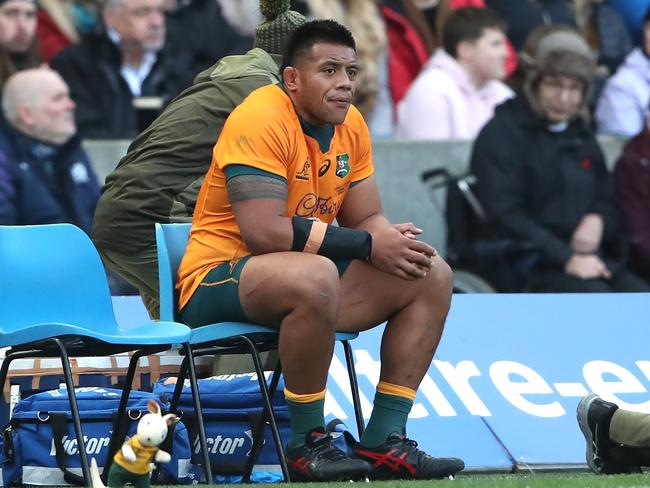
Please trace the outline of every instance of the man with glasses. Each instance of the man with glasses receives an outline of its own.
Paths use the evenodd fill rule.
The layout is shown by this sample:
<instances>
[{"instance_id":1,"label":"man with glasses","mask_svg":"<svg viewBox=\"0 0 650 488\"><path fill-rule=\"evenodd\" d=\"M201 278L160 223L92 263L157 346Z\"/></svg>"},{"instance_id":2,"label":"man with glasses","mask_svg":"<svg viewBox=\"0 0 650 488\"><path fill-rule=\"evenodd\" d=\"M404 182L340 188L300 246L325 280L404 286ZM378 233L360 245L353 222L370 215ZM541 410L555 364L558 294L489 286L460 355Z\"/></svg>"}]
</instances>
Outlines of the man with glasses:
<instances>
[{"instance_id":1,"label":"man with glasses","mask_svg":"<svg viewBox=\"0 0 650 488\"><path fill-rule=\"evenodd\" d=\"M479 134L473 149L471 167L478 179L477 192L494 232L502 238L526 241L534 250L527 262L527 290L550 292L602 292L615 291L638 292L650 289L642 280L625 270L625 247L617 216L612 182L603 156L588 121L586 103L595 69L595 61L589 46L577 32L567 27L542 27L543 31L531 33L537 40L522 60L529 64L522 93L497 108L495 115Z\"/></svg>"}]
</instances>

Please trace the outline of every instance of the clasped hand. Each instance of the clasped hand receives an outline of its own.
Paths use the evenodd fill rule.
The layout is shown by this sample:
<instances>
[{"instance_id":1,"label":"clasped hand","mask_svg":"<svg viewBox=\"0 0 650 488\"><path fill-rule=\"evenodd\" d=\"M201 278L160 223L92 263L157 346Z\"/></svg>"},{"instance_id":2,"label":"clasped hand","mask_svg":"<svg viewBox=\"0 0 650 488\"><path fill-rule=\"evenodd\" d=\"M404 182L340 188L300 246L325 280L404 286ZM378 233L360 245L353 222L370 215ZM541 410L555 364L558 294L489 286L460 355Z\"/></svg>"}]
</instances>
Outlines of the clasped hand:
<instances>
[{"instance_id":1,"label":"clasped hand","mask_svg":"<svg viewBox=\"0 0 650 488\"><path fill-rule=\"evenodd\" d=\"M401 223L380 229L372 234L372 248L370 263L377 268L406 280L412 281L425 277L434 264L433 258L437 255L437 251L427 243L417 240L417 236L423 232L412 223Z\"/></svg>"}]
</instances>

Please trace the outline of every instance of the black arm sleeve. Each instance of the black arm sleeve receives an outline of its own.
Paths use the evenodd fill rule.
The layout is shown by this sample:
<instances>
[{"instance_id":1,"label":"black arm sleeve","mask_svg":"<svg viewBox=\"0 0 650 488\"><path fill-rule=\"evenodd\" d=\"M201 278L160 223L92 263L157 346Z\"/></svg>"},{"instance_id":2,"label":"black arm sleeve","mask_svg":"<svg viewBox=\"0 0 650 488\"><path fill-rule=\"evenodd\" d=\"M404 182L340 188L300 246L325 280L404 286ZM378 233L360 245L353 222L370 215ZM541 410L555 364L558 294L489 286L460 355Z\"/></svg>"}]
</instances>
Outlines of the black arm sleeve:
<instances>
[{"instance_id":1,"label":"black arm sleeve","mask_svg":"<svg viewBox=\"0 0 650 488\"><path fill-rule=\"evenodd\" d=\"M367 260L370 258L372 246L372 236L367 231L328 225L323 241L318 252L319 255L325 256L333 260L346 259L356 259ZM301 217L295 216L291 219L294 233L292 245L292 250L301 252L304 248L314 221Z\"/></svg>"}]
</instances>

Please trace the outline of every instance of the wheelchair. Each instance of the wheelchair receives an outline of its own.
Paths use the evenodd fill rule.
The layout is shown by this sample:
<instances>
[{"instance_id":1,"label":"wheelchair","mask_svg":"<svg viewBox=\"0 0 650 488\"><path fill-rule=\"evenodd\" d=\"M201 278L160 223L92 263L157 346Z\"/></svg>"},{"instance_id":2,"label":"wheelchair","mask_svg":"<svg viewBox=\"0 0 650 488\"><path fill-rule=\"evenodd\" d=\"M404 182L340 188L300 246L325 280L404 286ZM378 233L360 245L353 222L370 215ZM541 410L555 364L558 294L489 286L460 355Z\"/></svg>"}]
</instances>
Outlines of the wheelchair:
<instances>
[{"instance_id":1,"label":"wheelchair","mask_svg":"<svg viewBox=\"0 0 650 488\"><path fill-rule=\"evenodd\" d=\"M446 168L435 168L424 171L421 175L422 182L427 187L432 200L435 193L446 190L444 213L447 226L446 259L454 271L454 293L471 293L518 292L525 291L527 274L533 267L537 259L537 254L531 244L523 241L498 237L491 228L484 209L473 189L476 182L475 176L471 174L452 175Z\"/></svg>"}]
</instances>

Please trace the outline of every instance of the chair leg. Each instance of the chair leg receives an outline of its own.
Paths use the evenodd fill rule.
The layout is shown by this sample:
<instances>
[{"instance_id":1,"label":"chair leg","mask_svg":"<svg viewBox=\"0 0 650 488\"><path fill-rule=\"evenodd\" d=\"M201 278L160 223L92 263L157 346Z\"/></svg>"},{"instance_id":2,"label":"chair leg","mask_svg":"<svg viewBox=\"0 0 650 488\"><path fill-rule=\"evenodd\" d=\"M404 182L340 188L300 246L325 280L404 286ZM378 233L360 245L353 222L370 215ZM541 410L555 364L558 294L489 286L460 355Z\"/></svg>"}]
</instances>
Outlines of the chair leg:
<instances>
[{"instance_id":1,"label":"chair leg","mask_svg":"<svg viewBox=\"0 0 650 488\"><path fill-rule=\"evenodd\" d=\"M252 470L261 450L264 438L264 428L268 418L270 417L270 413L265 407L253 433L253 444L246 462L242 480L243 483L249 483L252 472ZM280 360L278 359L269 388L269 396L272 404L280 378L282 367Z\"/></svg>"},{"instance_id":2,"label":"chair leg","mask_svg":"<svg viewBox=\"0 0 650 488\"><path fill-rule=\"evenodd\" d=\"M209 486L213 484L212 472L203 419L203 415L200 400L200 394L197 380L193 354L189 343L182 344L186 354L185 363L186 361L189 371L189 377L191 386L192 398L194 405L197 422L197 427L201 451L202 451L206 481Z\"/></svg>"},{"instance_id":3,"label":"chair leg","mask_svg":"<svg viewBox=\"0 0 650 488\"><path fill-rule=\"evenodd\" d=\"M5 357L0 368L0 390L4 389L4 385L7 379L9 367L11 362L16 359L25 358L37 357L40 355L40 351L36 350L27 350L25 351L8 351L5 355Z\"/></svg>"},{"instance_id":4,"label":"chair leg","mask_svg":"<svg viewBox=\"0 0 650 488\"><path fill-rule=\"evenodd\" d=\"M170 410L173 412L177 412L179 403L180 403L180 398L184 384L185 379L188 368L188 364L189 356L185 355L179 369L179 371L176 382L173 395L170 404Z\"/></svg>"},{"instance_id":5,"label":"chair leg","mask_svg":"<svg viewBox=\"0 0 650 488\"><path fill-rule=\"evenodd\" d=\"M262 366L258 351L254 343L247 336L238 337L247 345L251 354L257 375L264 402L264 408L270 413L269 417L269 421L274 441L276 446L276 450L285 482L290 482L290 478L284 449L275 418Z\"/></svg>"},{"instance_id":6,"label":"chair leg","mask_svg":"<svg viewBox=\"0 0 650 488\"><path fill-rule=\"evenodd\" d=\"M129 363L125 382L113 427L113 433L110 440L107 455L103 472L101 477L104 483L107 483L109 470L112 464L114 456L123 443L126 436L126 424L122 420L126 411L127 405L139 359L148 353L143 350L139 350L134 352Z\"/></svg>"},{"instance_id":7,"label":"chair leg","mask_svg":"<svg viewBox=\"0 0 650 488\"><path fill-rule=\"evenodd\" d=\"M347 368L350 382L351 392L357 427L359 438L360 439L365 430L365 425L360 400L359 389L352 348L349 341L341 341L344 349Z\"/></svg>"},{"instance_id":8,"label":"chair leg","mask_svg":"<svg viewBox=\"0 0 650 488\"><path fill-rule=\"evenodd\" d=\"M71 411L77 443L78 450L81 462L82 472L86 486L91 486L91 481L89 464L86 449L76 397L68 355L64 345L57 337L50 339L56 344L59 350Z\"/></svg>"}]
</instances>

